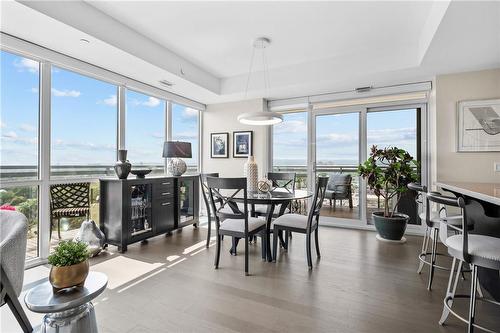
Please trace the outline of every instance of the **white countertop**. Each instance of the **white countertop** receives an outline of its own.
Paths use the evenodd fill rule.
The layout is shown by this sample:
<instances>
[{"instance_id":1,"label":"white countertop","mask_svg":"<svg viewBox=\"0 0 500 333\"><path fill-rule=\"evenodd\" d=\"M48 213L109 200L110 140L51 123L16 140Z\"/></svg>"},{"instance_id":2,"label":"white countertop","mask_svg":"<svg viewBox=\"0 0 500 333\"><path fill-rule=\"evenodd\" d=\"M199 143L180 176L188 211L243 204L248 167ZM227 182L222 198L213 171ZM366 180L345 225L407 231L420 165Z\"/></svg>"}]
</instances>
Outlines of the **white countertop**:
<instances>
[{"instance_id":1,"label":"white countertop","mask_svg":"<svg viewBox=\"0 0 500 333\"><path fill-rule=\"evenodd\" d=\"M436 186L456 192L461 193L467 196L488 202L500 206L500 183L481 183L467 182L445 181L437 181Z\"/></svg>"}]
</instances>

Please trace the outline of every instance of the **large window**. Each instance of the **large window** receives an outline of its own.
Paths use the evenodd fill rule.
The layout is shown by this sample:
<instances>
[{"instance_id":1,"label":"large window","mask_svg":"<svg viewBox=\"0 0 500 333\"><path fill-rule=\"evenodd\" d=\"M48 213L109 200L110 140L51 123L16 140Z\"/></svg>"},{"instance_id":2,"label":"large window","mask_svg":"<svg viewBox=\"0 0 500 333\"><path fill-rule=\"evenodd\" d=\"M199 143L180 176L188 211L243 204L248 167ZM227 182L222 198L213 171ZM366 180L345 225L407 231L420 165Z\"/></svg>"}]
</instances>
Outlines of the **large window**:
<instances>
[{"instance_id":1,"label":"large window","mask_svg":"<svg viewBox=\"0 0 500 333\"><path fill-rule=\"evenodd\" d=\"M52 52L30 43L9 37L3 40L0 58L0 210L17 210L26 216L29 226L26 259L33 259L27 265L35 264L46 258L61 239L73 239L85 217L64 217L59 220L50 217L50 186L65 183L90 182L90 218L99 223L99 183L97 179L104 176L117 177L113 167L117 159L117 148L124 145L128 152L128 158L134 166L153 168L155 173L163 173L165 160L162 156L163 142L168 138L192 142L193 158L186 160L191 171L197 171L199 162L199 110L168 102L170 98L177 100L175 95L98 67L58 54L52 53L50 62L42 56ZM22 50L23 56L5 50L14 45L16 50ZM125 91L125 101L119 100L121 91ZM50 101L40 99L42 95L50 97ZM119 115L125 116L125 122L120 119ZM152 96L164 96L163 100Z\"/></svg>"},{"instance_id":2,"label":"large window","mask_svg":"<svg viewBox=\"0 0 500 333\"><path fill-rule=\"evenodd\" d=\"M172 140L191 142L192 148L192 158L188 159L184 159L188 166L188 171L196 172L198 169L198 152L199 146L198 142L199 132L199 110L173 103L172 104Z\"/></svg>"},{"instance_id":3,"label":"large window","mask_svg":"<svg viewBox=\"0 0 500 333\"><path fill-rule=\"evenodd\" d=\"M128 152L128 158L132 165L136 166L152 168L154 173L164 173L164 161L162 154L163 144L165 140L165 128L166 102L160 99L129 90L128 89L126 97L126 145Z\"/></svg>"},{"instance_id":4,"label":"large window","mask_svg":"<svg viewBox=\"0 0 500 333\"><path fill-rule=\"evenodd\" d=\"M294 172L297 174L296 183L296 188L305 188L307 185L307 112L296 112L292 113L283 114L283 122L273 126L273 156L272 163L274 171L283 172Z\"/></svg>"},{"instance_id":5,"label":"large window","mask_svg":"<svg viewBox=\"0 0 500 333\"><path fill-rule=\"evenodd\" d=\"M1 175L2 180L27 179L36 179L38 174L38 155L39 91L39 62L6 52L1 51L1 74L0 87L1 91L0 110L0 129L1 133L0 154Z\"/></svg>"},{"instance_id":6,"label":"large window","mask_svg":"<svg viewBox=\"0 0 500 333\"><path fill-rule=\"evenodd\" d=\"M97 175L112 174L112 167L116 160L117 134L117 86L107 83L60 68L53 67L52 72L51 103L51 176Z\"/></svg>"},{"instance_id":7,"label":"large window","mask_svg":"<svg viewBox=\"0 0 500 333\"><path fill-rule=\"evenodd\" d=\"M0 105L0 180L2 184L0 191L0 209L19 211L26 216L28 223L28 241L26 255L27 259L35 258L39 256L38 237L39 218L38 213L38 191L39 187L37 183L38 173L39 92L40 66L39 62L7 52L1 50ZM17 182L23 180L23 184Z\"/></svg>"}]
</instances>

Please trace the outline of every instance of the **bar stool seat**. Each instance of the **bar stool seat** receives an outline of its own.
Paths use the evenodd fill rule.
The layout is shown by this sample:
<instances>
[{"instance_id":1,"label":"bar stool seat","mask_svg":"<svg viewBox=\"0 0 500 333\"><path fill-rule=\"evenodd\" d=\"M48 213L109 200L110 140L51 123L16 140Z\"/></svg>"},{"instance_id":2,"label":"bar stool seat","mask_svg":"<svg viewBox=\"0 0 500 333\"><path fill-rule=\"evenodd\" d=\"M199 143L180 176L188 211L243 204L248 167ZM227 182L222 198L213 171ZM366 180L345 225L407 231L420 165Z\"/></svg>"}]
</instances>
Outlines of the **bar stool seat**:
<instances>
[{"instance_id":1,"label":"bar stool seat","mask_svg":"<svg viewBox=\"0 0 500 333\"><path fill-rule=\"evenodd\" d=\"M462 217L461 215L457 215L441 217L440 216L439 212L435 211L431 212L430 220L430 224L432 224L432 227L439 228L441 222L442 223L447 223L448 225L459 226L461 227L462 223ZM426 212L423 212L419 214L420 219L424 221L426 220Z\"/></svg>"},{"instance_id":2,"label":"bar stool seat","mask_svg":"<svg viewBox=\"0 0 500 333\"><path fill-rule=\"evenodd\" d=\"M468 237L468 252L471 258L471 263L494 269L500 269L500 238L482 235L470 234ZM446 246L448 247L448 251L452 256L463 259L463 235L453 235L455 236L448 237L446 241Z\"/></svg>"}]
</instances>

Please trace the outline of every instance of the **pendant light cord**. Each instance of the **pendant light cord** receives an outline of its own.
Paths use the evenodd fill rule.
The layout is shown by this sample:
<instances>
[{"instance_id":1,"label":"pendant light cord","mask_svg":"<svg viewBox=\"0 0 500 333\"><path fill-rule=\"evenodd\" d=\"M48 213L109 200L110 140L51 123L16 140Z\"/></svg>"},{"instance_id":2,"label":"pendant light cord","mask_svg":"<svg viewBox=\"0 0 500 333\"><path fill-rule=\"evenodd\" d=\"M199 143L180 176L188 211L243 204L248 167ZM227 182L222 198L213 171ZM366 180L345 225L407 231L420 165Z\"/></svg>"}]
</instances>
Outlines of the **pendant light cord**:
<instances>
[{"instance_id":1,"label":"pendant light cord","mask_svg":"<svg viewBox=\"0 0 500 333\"><path fill-rule=\"evenodd\" d=\"M253 67L253 63L255 54L255 47L253 47L250 63L248 76L247 79L245 91L245 98L246 100L247 96L249 85L251 75Z\"/></svg>"}]
</instances>

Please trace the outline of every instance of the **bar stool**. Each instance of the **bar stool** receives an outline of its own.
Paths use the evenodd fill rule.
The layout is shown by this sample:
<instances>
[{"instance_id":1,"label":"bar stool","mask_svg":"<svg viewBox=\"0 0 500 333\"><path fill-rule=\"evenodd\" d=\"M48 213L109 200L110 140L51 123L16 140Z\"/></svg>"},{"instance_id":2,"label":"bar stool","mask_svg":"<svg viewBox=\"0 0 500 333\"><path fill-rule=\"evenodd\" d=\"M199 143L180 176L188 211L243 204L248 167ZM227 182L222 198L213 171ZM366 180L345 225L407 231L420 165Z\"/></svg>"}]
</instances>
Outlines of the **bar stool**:
<instances>
[{"instance_id":1,"label":"bar stool","mask_svg":"<svg viewBox=\"0 0 500 333\"><path fill-rule=\"evenodd\" d=\"M421 252L418 256L420 262L417 272L420 275L425 264L429 266L429 276L427 290L431 290L435 269L450 270L450 268L442 266L436 264L436 260L437 256L442 256L447 254L439 253L437 252L437 248L439 235L439 231L441 223L445 223L447 225L456 227L461 227L462 221L462 215L452 216L446 216L447 212L444 206L437 211L432 211L429 199L429 195L441 196L440 192L434 192L428 193L426 185L411 183L407 185L409 189L419 192L416 198L416 201L419 207L423 205L423 200L425 197L426 203L425 211L419 214L420 219L425 222L426 226ZM430 253L429 250L429 243L432 242ZM458 207L455 201L454 206ZM428 256L430 256L430 260L428 260Z\"/></svg>"},{"instance_id":2,"label":"bar stool","mask_svg":"<svg viewBox=\"0 0 500 333\"><path fill-rule=\"evenodd\" d=\"M500 270L500 238L490 236L475 234L469 234L469 228L467 223L470 219L467 212L470 202L467 202L461 197L457 199L447 197L445 198L435 198L432 193L428 196L433 200L447 204L457 205L461 208L463 217L462 226L462 234L451 236L446 239L446 245L448 248L448 252L453 258L453 262L446 294L443 303L444 303L442 315L439 321L439 325L443 325L450 313L462 321L468 324L468 332L473 332L474 327L489 332L495 332L491 330L475 323L476 300L478 299L500 306L500 303L483 297L479 291L477 271L478 266L498 270ZM460 295L455 293L459 278L459 274L463 262L468 263L471 268L471 286L469 295ZM468 319L463 318L451 309L454 298L470 298ZM459 261L456 274L454 270L457 260ZM477 290L479 294L479 298L475 295Z\"/></svg>"}]
</instances>

